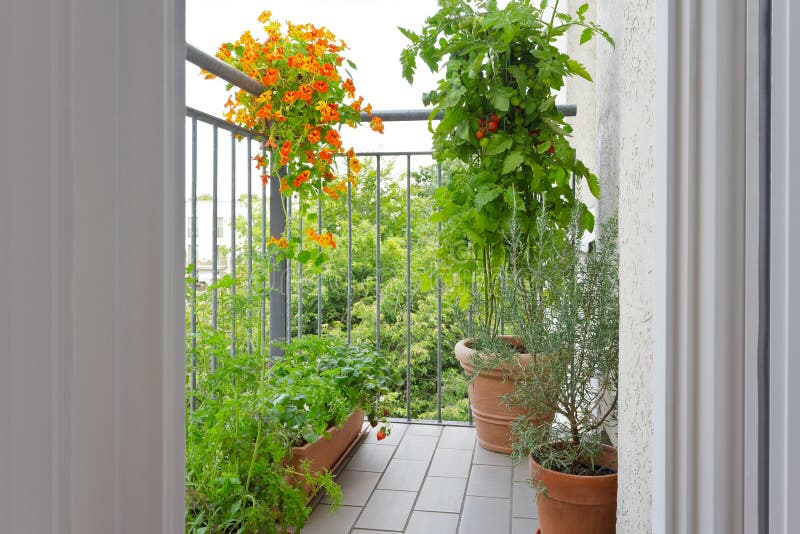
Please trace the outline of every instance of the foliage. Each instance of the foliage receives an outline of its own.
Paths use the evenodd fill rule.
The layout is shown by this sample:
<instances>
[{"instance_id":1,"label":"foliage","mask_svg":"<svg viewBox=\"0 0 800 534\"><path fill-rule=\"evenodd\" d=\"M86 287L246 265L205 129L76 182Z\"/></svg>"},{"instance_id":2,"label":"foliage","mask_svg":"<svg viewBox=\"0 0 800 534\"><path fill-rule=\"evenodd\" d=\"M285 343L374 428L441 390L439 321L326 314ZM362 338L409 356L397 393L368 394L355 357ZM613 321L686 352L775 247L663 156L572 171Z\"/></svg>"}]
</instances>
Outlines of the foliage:
<instances>
[{"instance_id":1,"label":"foliage","mask_svg":"<svg viewBox=\"0 0 800 534\"><path fill-rule=\"evenodd\" d=\"M437 224L429 219L435 210L432 194L436 187L437 169L431 166L412 171L410 182L411 254L410 344L406 343L407 310L406 299L406 176L395 171L392 158L382 158L381 181L381 353L394 368L404 370L406 365L406 348L410 353L411 417L437 419L437 279L430 267L435 264ZM292 335L317 335L318 311L322 334L345 338L347 331L348 216L346 203L321 197L322 217L341 246L330 252L322 270L314 271L303 265L302 276L296 262L292 263L291 275ZM373 159L367 159L358 177L359 187L351 189L352 251L351 340L375 345L376 319L376 173ZM466 314L459 310L453 294L442 290L442 336L441 349L443 418L450 420L467 421L466 383L452 354L452 347L468 331ZM239 201L241 207L236 225L241 247L237 252L237 273L248 273L247 232L247 199L244 195ZM406 417L404 381L387 398L390 417ZM237 316L238 344L247 339L247 330L259 333L259 307L251 313L252 326L245 327L247 312L241 309ZM301 228L317 227L316 212L301 214L293 208L290 223L293 236ZM254 197L252 219L258 222L262 215L261 200ZM260 223L253 225L253 244L260 251L261 234ZM297 324L298 280L302 288L302 322ZM254 287L261 287L260 266L254 265ZM231 298L227 289L217 297L222 301ZM322 286L319 303L317 299L318 275ZM443 177L449 176L450 165L444 164ZM237 300L244 287L241 283L236 291Z\"/></svg>"},{"instance_id":2,"label":"foliage","mask_svg":"<svg viewBox=\"0 0 800 534\"><path fill-rule=\"evenodd\" d=\"M189 336L187 352L190 358L187 367L196 371L197 383L187 398L186 501L186 528L192 533L276 532L289 526L302 526L308 516L308 495L323 489L336 500L340 492L329 473L312 473L306 464L296 468L289 464L292 446L315 441L325 435L326 428L343 423L353 410L364 406L374 418L382 409L381 398L400 381L395 372L375 350L359 345L344 346L331 339L305 338L287 345L284 358L271 362L265 361L265 347L252 318L261 304L261 294L256 283L252 291L233 297L229 291L237 282L227 275L197 296L195 334ZM239 343L232 344L230 326L237 315L241 320L237 332L243 336ZM219 298L215 315L210 304L215 294Z\"/></svg>"},{"instance_id":3,"label":"foliage","mask_svg":"<svg viewBox=\"0 0 800 534\"><path fill-rule=\"evenodd\" d=\"M571 180L584 181L594 196L599 196L599 181L577 157L568 139L572 130L556 106L556 93L563 88L565 77L576 76L592 80L585 67L556 48L556 39L572 28L582 29L581 44L598 35L613 42L605 31L585 18L588 5L580 6L574 15L557 12L558 0L548 15L548 1L511 0L501 10L495 0L439 0L439 11L427 19L421 33L399 28L411 42L401 55L404 77L412 82L419 57L432 72L442 73L436 88L425 95L422 102L433 106L431 118L440 111L444 116L432 132L436 159L462 162L445 187L436 192L437 207L442 208L434 217L444 223L438 254L455 286L460 289L462 303L469 300L474 274L480 286L481 324L491 337L499 333L500 316L497 290L507 253L505 238L515 205L519 211L519 230L523 247L535 247L533 227L540 206L545 206L554 231L563 232L573 211L580 209L580 228L592 230L593 216L576 196Z\"/></svg>"},{"instance_id":4,"label":"foliage","mask_svg":"<svg viewBox=\"0 0 800 534\"><path fill-rule=\"evenodd\" d=\"M572 474L595 474L594 461L600 451L602 425L615 417L617 405L619 309L619 289L616 220L612 219L603 225L600 239L589 253L581 251L582 229L576 213L564 238L548 231L548 223L541 215L537 220L536 234L537 246L533 255L520 243L519 233L513 226L510 239L512 283L504 295L513 309L522 338L535 363L517 376L516 390L509 400L510 404L523 407L528 415L555 413L555 420L535 424L524 415L512 425L515 456L533 455L544 468Z\"/></svg>"},{"instance_id":5,"label":"foliage","mask_svg":"<svg viewBox=\"0 0 800 534\"><path fill-rule=\"evenodd\" d=\"M323 194L338 199L346 190L348 182L352 184L361 164L352 150L343 148L339 131L344 124L354 128L360 123L360 111L371 113L371 105L364 105L363 97L356 98L355 87L349 71L342 73L344 61L355 70L355 65L341 55L347 46L327 29L309 24L297 25L287 22L285 31L280 23L273 20L270 11L265 11L258 17L266 36L263 42L246 30L237 41L223 43L216 56L264 85L266 90L256 97L241 89L234 90L226 104L225 119L266 136L266 147L279 153L273 158L282 168L280 192L288 197L297 193L301 206ZM299 251L297 242L290 244L285 236L272 236L269 244L289 250L291 256L303 254L299 261L311 261L311 250ZM336 245L330 233L318 233L310 228L308 238L324 248L332 248ZM340 179L334 174L336 154L347 154L347 171ZM270 164L262 154L254 158L262 172L263 183L270 179ZM384 128L380 117L372 117L370 128L381 133Z\"/></svg>"}]
</instances>

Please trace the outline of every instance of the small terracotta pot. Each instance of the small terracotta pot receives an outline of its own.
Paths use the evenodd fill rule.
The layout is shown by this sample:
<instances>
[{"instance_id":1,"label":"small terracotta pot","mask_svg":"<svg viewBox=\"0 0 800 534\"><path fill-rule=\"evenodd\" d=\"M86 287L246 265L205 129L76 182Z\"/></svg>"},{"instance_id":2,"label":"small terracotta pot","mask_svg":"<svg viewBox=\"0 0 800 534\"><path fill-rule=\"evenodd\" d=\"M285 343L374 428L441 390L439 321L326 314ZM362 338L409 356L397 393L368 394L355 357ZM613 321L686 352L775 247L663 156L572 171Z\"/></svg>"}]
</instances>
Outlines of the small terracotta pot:
<instances>
[{"instance_id":1,"label":"small terracotta pot","mask_svg":"<svg viewBox=\"0 0 800 534\"><path fill-rule=\"evenodd\" d=\"M478 442L483 448L508 455L512 452L510 441L510 423L524 413L521 407L507 407L500 397L514 392L515 386L513 371L509 366L483 370L469 385L468 394L475 423ZM471 347L472 339L459 341L455 347L455 354L465 372L471 376L474 372L472 358L476 351ZM519 354L519 366L527 366L530 362L530 354ZM518 340L510 336L502 336L511 345L518 344Z\"/></svg>"},{"instance_id":2,"label":"small terracotta pot","mask_svg":"<svg viewBox=\"0 0 800 534\"><path fill-rule=\"evenodd\" d=\"M329 427L326 432L330 434L330 439L322 437L313 443L309 443L301 447L294 447L290 465L297 468L303 460L309 460L311 472L315 474L327 470L334 471L337 465L360 434L364 420L364 411L359 409L353 412L340 427Z\"/></svg>"},{"instance_id":3,"label":"small terracotta pot","mask_svg":"<svg viewBox=\"0 0 800 534\"><path fill-rule=\"evenodd\" d=\"M579 476L562 473L543 468L530 456L529 465L532 478L545 486L547 492L538 498L537 506L541 532L548 534L614 534L616 529L617 485L617 474L594 476ZM617 471L617 451L612 447L603 445L603 451L597 459L596 463Z\"/></svg>"}]
</instances>

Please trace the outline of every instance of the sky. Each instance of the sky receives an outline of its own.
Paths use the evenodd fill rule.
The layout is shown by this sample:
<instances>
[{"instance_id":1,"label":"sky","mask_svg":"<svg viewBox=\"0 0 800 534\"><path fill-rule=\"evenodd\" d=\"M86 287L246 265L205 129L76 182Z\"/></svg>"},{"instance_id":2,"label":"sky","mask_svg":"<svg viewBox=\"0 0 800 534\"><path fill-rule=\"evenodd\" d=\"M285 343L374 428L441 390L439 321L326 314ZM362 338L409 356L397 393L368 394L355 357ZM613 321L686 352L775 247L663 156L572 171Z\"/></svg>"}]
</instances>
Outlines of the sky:
<instances>
[{"instance_id":1,"label":"sky","mask_svg":"<svg viewBox=\"0 0 800 534\"><path fill-rule=\"evenodd\" d=\"M358 94L373 104L374 110L389 109L420 109L424 107L421 100L422 94L435 86L435 78L424 66L418 70L414 86L409 85L402 77L399 61L400 52L408 41L396 28L401 26L417 31L421 29L424 19L436 11L436 0L257 0L187 0L187 17L186 34L187 42L213 55L221 43L236 40L245 29L261 33L257 17L264 10L272 11L274 20L308 23L326 27L347 43L346 57L356 63L358 70L352 73ZM415 123L386 123L383 136L371 131L366 126L355 131L345 127L342 132L345 143L361 151L386 150L395 151L430 150L431 142L426 121ZM186 104L221 118L227 97L224 80L204 80L194 65L187 63L186 82Z\"/></svg>"}]
</instances>

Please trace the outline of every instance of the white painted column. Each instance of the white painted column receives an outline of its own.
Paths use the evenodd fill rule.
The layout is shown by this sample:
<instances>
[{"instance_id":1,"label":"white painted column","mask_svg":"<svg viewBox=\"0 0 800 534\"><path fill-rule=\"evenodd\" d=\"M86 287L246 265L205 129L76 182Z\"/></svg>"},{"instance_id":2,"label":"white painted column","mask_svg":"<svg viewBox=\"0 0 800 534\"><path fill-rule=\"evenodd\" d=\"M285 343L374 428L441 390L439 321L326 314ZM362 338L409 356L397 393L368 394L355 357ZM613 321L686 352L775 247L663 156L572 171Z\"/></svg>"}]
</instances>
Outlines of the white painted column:
<instances>
[{"instance_id":1,"label":"white painted column","mask_svg":"<svg viewBox=\"0 0 800 534\"><path fill-rule=\"evenodd\" d=\"M748 154L758 148L746 145L746 3L723 0L657 0L656 78L655 311L653 533L742 533L745 512L744 487L744 396L745 332L758 326L744 321L746 185L747 177Z\"/></svg>"},{"instance_id":2,"label":"white painted column","mask_svg":"<svg viewBox=\"0 0 800 534\"><path fill-rule=\"evenodd\" d=\"M32 0L3 3L0 9L0 67L0 108L2 139L0 186L0 517L3 532L95 534L153 532L171 533L183 531L183 218L184 8L182 0Z\"/></svg>"},{"instance_id":3,"label":"white painted column","mask_svg":"<svg viewBox=\"0 0 800 534\"><path fill-rule=\"evenodd\" d=\"M800 6L793 0L772 0L772 155L771 196L770 357L770 378L769 525L771 534L786 534L800 532L800 397L800 210L800 177L798 173L800 164L800 44L796 34L800 18Z\"/></svg>"}]
</instances>

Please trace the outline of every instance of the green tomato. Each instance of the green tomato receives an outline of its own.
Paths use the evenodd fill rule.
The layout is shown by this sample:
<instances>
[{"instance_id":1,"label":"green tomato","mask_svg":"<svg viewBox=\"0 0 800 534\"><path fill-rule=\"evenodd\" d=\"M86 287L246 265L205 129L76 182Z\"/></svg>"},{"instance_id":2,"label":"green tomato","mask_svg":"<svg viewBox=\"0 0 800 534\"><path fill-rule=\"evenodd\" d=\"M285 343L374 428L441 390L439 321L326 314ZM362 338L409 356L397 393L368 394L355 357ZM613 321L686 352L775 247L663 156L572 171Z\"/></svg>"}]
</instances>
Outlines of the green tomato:
<instances>
[{"instance_id":1,"label":"green tomato","mask_svg":"<svg viewBox=\"0 0 800 534\"><path fill-rule=\"evenodd\" d=\"M521 102L521 100L519 96L515 95L511 97L510 102L513 106L520 106Z\"/></svg>"}]
</instances>

